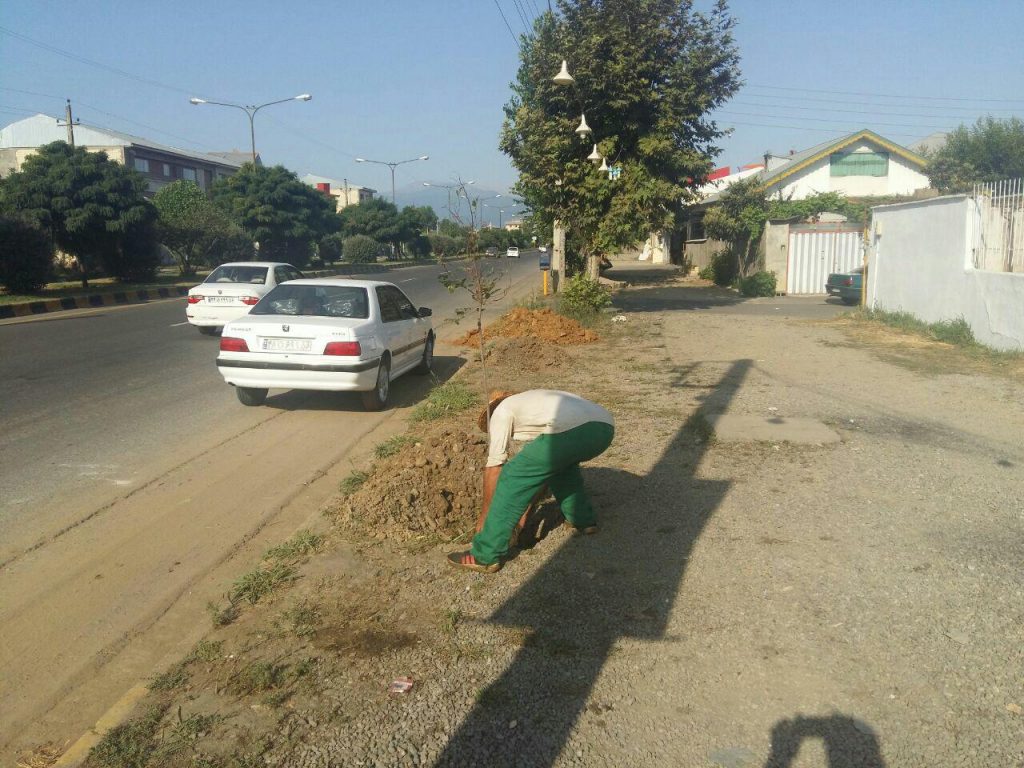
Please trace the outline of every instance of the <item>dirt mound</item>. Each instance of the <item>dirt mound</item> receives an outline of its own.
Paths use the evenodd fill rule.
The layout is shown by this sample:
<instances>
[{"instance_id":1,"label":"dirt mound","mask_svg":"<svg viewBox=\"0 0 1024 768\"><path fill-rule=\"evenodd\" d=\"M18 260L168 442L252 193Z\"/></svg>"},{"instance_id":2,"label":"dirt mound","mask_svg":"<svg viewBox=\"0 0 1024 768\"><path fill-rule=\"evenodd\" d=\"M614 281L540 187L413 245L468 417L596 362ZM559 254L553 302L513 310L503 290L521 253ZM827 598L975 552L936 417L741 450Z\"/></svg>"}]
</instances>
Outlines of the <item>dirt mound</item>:
<instances>
[{"instance_id":1,"label":"dirt mound","mask_svg":"<svg viewBox=\"0 0 1024 768\"><path fill-rule=\"evenodd\" d=\"M566 345L591 343L599 340L598 336L575 321L548 309L531 310L519 307L507 313L485 329L485 339L497 337L514 338L530 336L555 344ZM465 346L476 344L477 331L473 330L451 342L456 345Z\"/></svg>"},{"instance_id":2,"label":"dirt mound","mask_svg":"<svg viewBox=\"0 0 1024 768\"><path fill-rule=\"evenodd\" d=\"M513 339L502 338L487 346L486 356L489 364L493 361L508 370L537 372L547 368L563 367L566 362L566 354L558 347L532 336Z\"/></svg>"},{"instance_id":3,"label":"dirt mound","mask_svg":"<svg viewBox=\"0 0 1024 768\"><path fill-rule=\"evenodd\" d=\"M363 531L373 537L406 540L422 535L433 534L448 538L472 531L481 502L481 474L486 454L485 437L445 427L433 435L417 437L393 455L377 462L370 476L360 488L341 503L338 520L342 526Z\"/></svg>"}]
</instances>

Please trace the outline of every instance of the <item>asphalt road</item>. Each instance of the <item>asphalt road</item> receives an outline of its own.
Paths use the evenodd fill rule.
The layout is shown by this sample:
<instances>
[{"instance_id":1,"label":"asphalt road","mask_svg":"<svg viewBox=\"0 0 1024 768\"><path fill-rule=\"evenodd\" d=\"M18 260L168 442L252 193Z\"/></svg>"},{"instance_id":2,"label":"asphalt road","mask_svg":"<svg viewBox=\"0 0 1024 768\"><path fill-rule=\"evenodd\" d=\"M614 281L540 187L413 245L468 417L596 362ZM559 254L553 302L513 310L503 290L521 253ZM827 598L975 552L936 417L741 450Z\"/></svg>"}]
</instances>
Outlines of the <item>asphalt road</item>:
<instances>
[{"instance_id":1,"label":"asphalt road","mask_svg":"<svg viewBox=\"0 0 1024 768\"><path fill-rule=\"evenodd\" d=\"M203 336L185 322L183 299L127 307L76 311L0 323L0 573L0 763L13 750L52 736L71 738L91 726L108 705L206 627L205 602L218 598L240 570L230 561L270 533L282 538L311 515L338 484L326 476L368 432L388 424L388 413L365 413L355 394L274 392L264 408L244 408L216 371L217 339ZM443 321L469 302L465 293L450 294L438 281L439 266L408 267L371 277L397 283L420 306L431 306L440 338L459 333ZM504 304L540 284L535 252L520 259L496 261L513 293ZM429 387L422 377L402 377L392 389L399 407L414 404ZM437 364L452 368L455 350L437 349Z\"/></svg>"},{"instance_id":2,"label":"asphalt road","mask_svg":"<svg viewBox=\"0 0 1024 768\"><path fill-rule=\"evenodd\" d=\"M0 326L0 457L0 565L49 538L148 479L145 470L158 462L169 446L186 444L199 453L271 417L277 409L242 408L214 366L219 340L203 336L185 322L183 298L133 306L56 313L38 318L11 321ZM430 264L367 277L395 282L419 305L435 309L435 327L467 300L465 295L452 295L436 280L441 268ZM523 259L493 261L515 281L537 270L535 253L524 252ZM323 400L312 392L277 400L291 409L301 408L303 400ZM358 396L333 397L342 409L359 409Z\"/></svg>"}]
</instances>

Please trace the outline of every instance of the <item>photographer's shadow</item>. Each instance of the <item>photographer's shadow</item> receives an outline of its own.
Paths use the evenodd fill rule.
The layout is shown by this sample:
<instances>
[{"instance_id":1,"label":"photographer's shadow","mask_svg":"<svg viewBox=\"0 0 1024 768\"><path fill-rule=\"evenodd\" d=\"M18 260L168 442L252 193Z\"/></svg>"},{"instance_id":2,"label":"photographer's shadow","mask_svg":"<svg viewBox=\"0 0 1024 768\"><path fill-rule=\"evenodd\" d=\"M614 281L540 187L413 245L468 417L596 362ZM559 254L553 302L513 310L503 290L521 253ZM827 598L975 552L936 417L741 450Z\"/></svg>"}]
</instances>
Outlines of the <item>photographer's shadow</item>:
<instances>
[{"instance_id":1,"label":"photographer's shadow","mask_svg":"<svg viewBox=\"0 0 1024 768\"><path fill-rule=\"evenodd\" d=\"M763 768L789 768L793 766L802 745L809 740L820 740L824 746L828 768L885 768L878 739L873 729L862 721L840 714L821 717L800 715L777 722L771 733L771 751Z\"/></svg>"}]
</instances>

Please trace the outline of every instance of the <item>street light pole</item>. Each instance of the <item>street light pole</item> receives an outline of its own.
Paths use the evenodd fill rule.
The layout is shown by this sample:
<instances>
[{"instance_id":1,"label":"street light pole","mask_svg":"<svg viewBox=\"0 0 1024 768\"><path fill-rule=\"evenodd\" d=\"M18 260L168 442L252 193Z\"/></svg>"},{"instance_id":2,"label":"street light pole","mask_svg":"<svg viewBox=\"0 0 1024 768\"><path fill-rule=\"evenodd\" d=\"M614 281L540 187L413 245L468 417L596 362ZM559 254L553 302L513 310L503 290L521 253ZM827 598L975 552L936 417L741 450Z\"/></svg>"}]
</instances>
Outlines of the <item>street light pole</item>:
<instances>
[{"instance_id":1,"label":"street light pole","mask_svg":"<svg viewBox=\"0 0 1024 768\"><path fill-rule=\"evenodd\" d=\"M358 157L354 160L359 163L370 163L388 166L391 172L392 188L392 203L396 205L395 184L395 170L398 165L419 161L424 161L429 159L429 155L423 155L413 159L392 162L367 159Z\"/></svg>"},{"instance_id":2,"label":"street light pole","mask_svg":"<svg viewBox=\"0 0 1024 768\"><path fill-rule=\"evenodd\" d=\"M451 207L451 190L471 185L475 183L472 179L459 185L452 185L438 184L427 182L423 182L423 186L435 188L445 188L447 192L447 208L449 216L450 217L454 216Z\"/></svg>"},{"instance_id":3,"label":"street light pole","mask_svg":"<svg viewBox=\"0 0 1024 768\"><path fill-rule=\"evenodd\" d=\"M257 105L244 105L232 103L221 102L193 97L189 99L190 103L194 105L208 104L236 108L242 110L247 114L250 124L251 150L251 156L254 167L256 163L255 135L254 128L254 118L256 113L264 107L291 101L309 101L313 97L309 94L301 94L297 96L273 101Z\"/></svg>"}]
</instances>

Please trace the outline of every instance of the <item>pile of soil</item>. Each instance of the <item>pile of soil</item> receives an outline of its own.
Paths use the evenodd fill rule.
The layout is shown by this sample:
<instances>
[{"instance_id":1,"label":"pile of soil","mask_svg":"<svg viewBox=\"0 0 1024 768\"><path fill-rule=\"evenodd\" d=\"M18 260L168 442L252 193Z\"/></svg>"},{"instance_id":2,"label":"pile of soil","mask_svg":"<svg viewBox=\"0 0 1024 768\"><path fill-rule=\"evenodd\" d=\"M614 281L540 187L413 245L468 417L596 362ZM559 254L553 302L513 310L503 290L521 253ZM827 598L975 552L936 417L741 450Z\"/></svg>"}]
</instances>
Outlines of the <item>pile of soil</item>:
<instances>
[{"instance_id":1,"label":"pile of soil","mask_svg":"<svg viewBox=\"0 0 1024 768\"><path fill-rule=\"evenodd\" d=\"M515 339L497 339L494 343L486 345L486 357L489 365L493 362L508 371L524 371L537 372L544 369L565 367L567 355L557 346L544 342L532 335Z\"/></svg>"},{"instance_id":2,"label":"pile of soil","mask_svg":"<svg viewBox=\"0 0 1024 768\"><path fill-rule=\"evenodd\" d=\"M396 454L378 461L366 482L340 504L338 523L350 529L362 530L378 539L408 540L423 535L434 535L450 538L472 531L481 502L481 477L486 455L486 438L482 435L473 435L456 429L444 428L435 434L416 438L416 442L403 446Z\"/></svg>"},{"instance_id":3,"label":"pile of soil","mask_svg":"<svg viewBox=\"0 0 1024 768\"><path fill-rule=\"evenodd\" d=\"M496 337L515 338L531 336L553 344L568 345L592 343L599 339L598 335L573 320L548 309L531 310L519 307L512 310L487 327L484 332L485 340ZM477 344L477 332L475 329L456 339L451 343L462 346L468 346Z\"/></svg>"}]
</instances>

